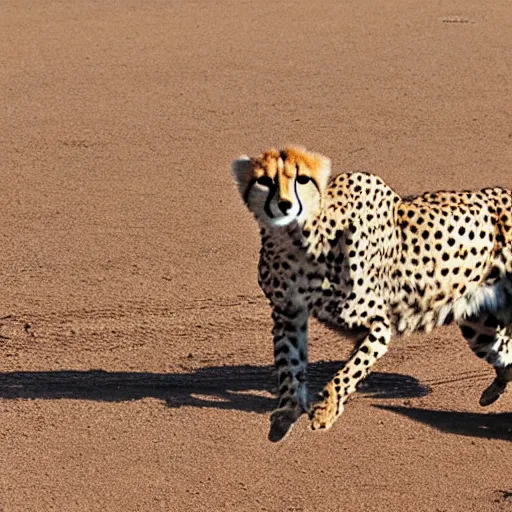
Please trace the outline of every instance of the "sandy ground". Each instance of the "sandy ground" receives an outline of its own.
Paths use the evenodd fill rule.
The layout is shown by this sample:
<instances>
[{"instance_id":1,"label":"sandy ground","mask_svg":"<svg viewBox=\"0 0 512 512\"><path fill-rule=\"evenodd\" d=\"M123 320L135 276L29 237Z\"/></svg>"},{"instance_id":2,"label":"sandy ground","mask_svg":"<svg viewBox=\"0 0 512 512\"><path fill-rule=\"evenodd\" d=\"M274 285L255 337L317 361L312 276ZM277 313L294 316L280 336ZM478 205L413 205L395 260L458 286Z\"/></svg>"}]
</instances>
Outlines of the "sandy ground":
<instances>
[{"instance_id":1,"label":"sandy ground","mask_svg":"<svg viewBox=\"0 0 512 512\"><path fill-rule=\"evenodd\" d=\"M395 341L392 349L331 431L317 435L302 420L283 444L267 442L268 414L272 407L270 314L256 281L257 227L238 197L229 172L230 160L242 153L256 154L272 145L299 143L332 157L335 171L365 169L381 175L402 194L442 188L471 188L497 184L512 186L512 5L509 0L425 2L421 0L227 1L64 1L4 0L0 6L0 241L0 508L1 512L92 511L380 511L512 511L512 399L510 393L488 409L478 407L479 394L492 378L492 371L473 356L454 327ZM315 386L328 378L350 349L348 342L314 325L310 336Z\"/></svg>"}]
</instances>

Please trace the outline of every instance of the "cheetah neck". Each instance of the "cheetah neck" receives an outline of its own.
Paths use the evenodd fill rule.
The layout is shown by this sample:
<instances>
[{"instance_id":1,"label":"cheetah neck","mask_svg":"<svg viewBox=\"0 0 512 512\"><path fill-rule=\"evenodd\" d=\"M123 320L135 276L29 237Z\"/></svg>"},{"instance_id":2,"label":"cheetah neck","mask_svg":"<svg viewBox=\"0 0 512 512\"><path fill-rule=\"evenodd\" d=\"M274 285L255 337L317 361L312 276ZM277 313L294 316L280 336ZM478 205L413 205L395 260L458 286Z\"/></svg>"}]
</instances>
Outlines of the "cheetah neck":
<instances>
[{"instance_id":1,"label":"cheetah neck","mask_svg":"<svg viewBox=\"0 0 512 512\"><path fill-rule=\"evenodd\" d=\"M277 242L279 246L285 245L292 251L302 250L308 257L323 263L328 254L333 248L341 243L344 231L347 227L346 216L341 211L337 210L330 205L324 203L318 212L300 223L296 221L286 226L279 228L275 228L261 227L262 246L265 246L268 241L272 239L273 245Z\"/></svg>"}]
</instances>

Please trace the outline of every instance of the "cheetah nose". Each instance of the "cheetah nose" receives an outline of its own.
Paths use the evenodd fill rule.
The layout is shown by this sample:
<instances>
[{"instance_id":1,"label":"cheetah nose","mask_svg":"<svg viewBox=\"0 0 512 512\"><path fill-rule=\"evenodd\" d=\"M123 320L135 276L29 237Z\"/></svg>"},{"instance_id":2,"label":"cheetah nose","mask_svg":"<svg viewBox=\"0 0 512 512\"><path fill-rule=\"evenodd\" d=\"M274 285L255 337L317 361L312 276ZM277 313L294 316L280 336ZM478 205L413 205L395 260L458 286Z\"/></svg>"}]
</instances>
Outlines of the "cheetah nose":
<instances>
[{"instance_id":1,"label":"cheetah nose","mask_svg":"<svg viewBox=\"0 0 512 512\"><path fill-rule=\"evenodd\" d=\"M282 211L285 216L291 208L292 207L292 203L290 201L286 200L283 200L278 202L278 206L281 211Z\"/></svg>"}]
</instances>

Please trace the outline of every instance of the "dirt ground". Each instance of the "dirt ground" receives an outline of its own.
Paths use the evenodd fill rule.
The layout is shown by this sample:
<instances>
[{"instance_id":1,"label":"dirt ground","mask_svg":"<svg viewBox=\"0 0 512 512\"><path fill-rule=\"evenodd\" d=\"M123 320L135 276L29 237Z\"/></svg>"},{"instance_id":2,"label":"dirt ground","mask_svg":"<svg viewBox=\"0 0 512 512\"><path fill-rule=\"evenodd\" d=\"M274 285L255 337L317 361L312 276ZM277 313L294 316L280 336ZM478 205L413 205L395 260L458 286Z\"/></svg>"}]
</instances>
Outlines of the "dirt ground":
<instances>
[{"instance_id":1,"label":"dirt ground","mask_svg":"<svg viewBox=\"0 0 512 512\"><path fill-rule=\"evenodd\" d=\"M325 433L310 432L304 418L282 444L267 441L273 387L270 310L257 285L256 268L259 244L256 224L240 201L230 175L230 161L242 153L256 154L270 146L298 143L331 157L335 171L369 170L382 176L401 193L512 184L512 5L509 0L424 0L222 1L4 0L0 6L0 264L0 508L1 512L92 511L378 511L479 512L512 510L512 394L484 410L477 403L481 392L492 378L492 371L472 354L454 327L440 329L428 335L398 339L333 429ZM316 386L327 380L350 350L348 342L314 325L311 334L312 377Z\"/></svg>"}]
</instances>

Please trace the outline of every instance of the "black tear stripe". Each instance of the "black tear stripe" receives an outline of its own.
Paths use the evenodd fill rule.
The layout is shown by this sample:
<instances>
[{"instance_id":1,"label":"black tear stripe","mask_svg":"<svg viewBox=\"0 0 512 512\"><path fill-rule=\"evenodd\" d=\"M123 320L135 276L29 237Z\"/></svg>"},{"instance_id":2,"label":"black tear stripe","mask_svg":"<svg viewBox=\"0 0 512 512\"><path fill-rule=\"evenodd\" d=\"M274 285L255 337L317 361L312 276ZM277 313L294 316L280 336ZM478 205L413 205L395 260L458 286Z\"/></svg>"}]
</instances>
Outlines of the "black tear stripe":
<instances>
[{"instance_id":1,"label":"black tear stripe","mask_svg":"<svg viewBox=\"0 0 512 512\"><path fill-rule=\"evenodd\" d=\"M320 187L316 180L311 176L310 175L310 179L314 185L318 192L321 197ZM299 175L299 166L300 165L296 164L296 173L295 182L297 182L297 178ZM298 198L298 195L297 196Z\"/></svg>"},{"instance_id":2,"label":"black tear stripe","mask_svg":"<svg viewBox=\"0 0 512 512\"><path fill-rule=\"evenodd\" d=\"M270 189L264 208L265 211L270 218L273 218L274 216L269 208L270 202L274 196L278 188L275 183L274 186ZM244 194L243 198L246 205L249 206L249 202L248 201L251 190L254 185L257 181L257 179L252 179L249 184Z\"/></svg>"},{"instance_id":3,"label":"black tear stripe","mask_svg":"<svg viewBox=\"0 0 512 512\"><path fill-rule=\"evenodd\" d=\"M297 179L295 179L294 184L294 189L297 200L299 204L299 210L296 216L299 217L303 210L303 207L300 198L298 194L297 185Z\"/></svg>"},{"instance_id":4,"label":"black tear stripe","mask_svg":"<svg viewBox=\"0 0 512 512\"><path fill-rule=\"evenodd\" d=\"M256 182L257 180L253 178L249 183L243 197L245 203L248 205L248 200L250 192L253 186Z\"/></svg>"},{"instance_id":5,"label":"black tear stripe","mask_svg":"<svg viewBox=\"0 0 512 512\"><path fill-rule=\"evenodd\" d=\"M265 203L264 210L270 218L274 218L274 216L271 211L270 207L270 203L275 195L278 189L279 185L279 178L277 173L274 181L274 185L269 191L266 202Z\"/></svg>"}]
</instances>

